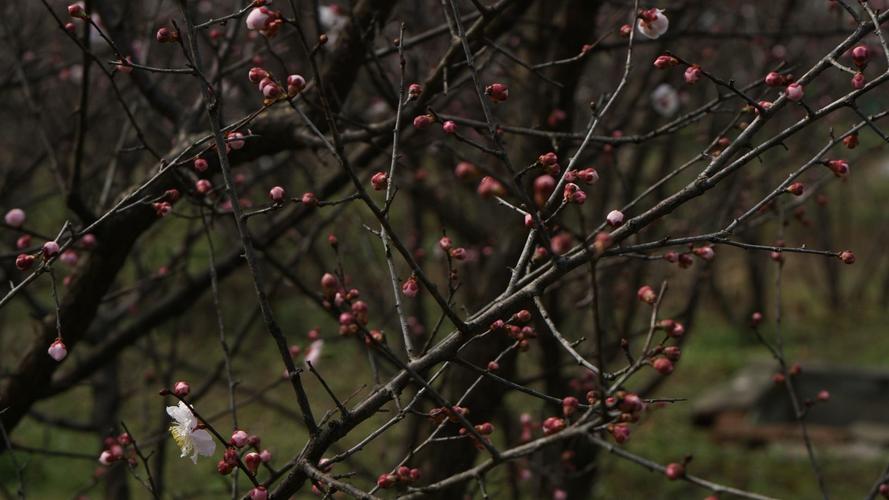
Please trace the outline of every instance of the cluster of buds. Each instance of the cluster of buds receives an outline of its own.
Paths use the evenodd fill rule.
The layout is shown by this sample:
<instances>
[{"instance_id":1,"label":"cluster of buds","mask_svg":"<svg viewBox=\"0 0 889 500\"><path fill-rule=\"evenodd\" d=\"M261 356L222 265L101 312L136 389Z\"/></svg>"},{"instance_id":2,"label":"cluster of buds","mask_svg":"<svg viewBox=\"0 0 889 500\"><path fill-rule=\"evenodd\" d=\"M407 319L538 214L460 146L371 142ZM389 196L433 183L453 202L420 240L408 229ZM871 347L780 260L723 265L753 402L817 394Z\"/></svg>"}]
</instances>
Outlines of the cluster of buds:
<instances>
[{"instance_id":1,"label":"cluster of buds","mask_svg":"<svg viewBox=\"0 0 889 500\"><path fill-rule=\"evenodd\" d=\"M400 466L394 474L389 473L380 475L377 480L377 486L382 489L386 489L394 487L399 484L406 485L412 484L421 478L421 471L417 468L410 468L406 466Z\"/></svg>"},{"instance_id":2,"label":"cluster of buds","mask_svg":"<svg viewBox=\"0 0 889 500\"><path fill-rule=\"evenodd\" d=\"M36 261L38 257L42 257L45 262L46 262L59 255L60 247L56 241L48 241L43 244L39 253L35 254L24 253L20 254L16 257L15 264L18 269L22 271L26 271L32 267ZM21 249L29 246L32 238L28 235L24 235L17 240L16 246ZM71 265L76 264L77 258L77 254L72 250L66 250L65 255L69 254L74 256L74 263L70 263L71 257L69 256L60 260Z\"/></svg>"},{"instance_id":3,"label":"cluster of buds","mask_svg":"<svg viewBox=\"0 0 889 500\"><path fill-rule=\"evenodd\" d=\"M132 444L132 440L128 433L123 433L117 436L109 436L104 439L103 444L103 450L100 454L98 460L103 465L108 466L115 462L126 459L131 465L135 465L135 451L132 449L125 449Z\"/></svg>"},{"instance_id":4,"label":"cluster of buds","mask_svg":"<svg viewBox=\"0 0 889 500\"><path fill-rule=\"evenodd\" d=\"M599 179L599 174L595 168L590 167L582 170L573 170L566 172L565 177L566 182L575 182L580 181L590 185L596 183Z\"/></svg>"},{"instance_id":5,"label":"cluster of buds","mask_svg":"<svg viewBox=\"0 0 889 500\"><path fill-rule=\"evenodd\" d=\"M266 100L274 100L284 96L285 94L282 88L264 68L258 67L252 67L248 73L248 79L256 85ZM286 84L287 90L286 95L292 97L298 94L305 88L306 84L305 78L298 74L292 74L287 77Z\"/></svg>"},{"instance_id":6,"label":"cluster of buds","mask_svg":"<svg viewBox=\"0 0 889 500\"><path fill-rule=\"evenodd\" d=\"M465 417L469 414L469 409L461 406L453 406L451 407L441 407L433 408L428 414L429 419L436 425L440 425L446 421L456 423L460 421L459 415Z\"/></svg>"},{"instance_id":7,"label":"cluster of buds","mask_svg":"<svg viewBox=\"0 0 889 500\"><path fill-rule=\"evenodd\" d=\"M663 259L670 263L676 263L680 268L685 269L691 267L694 261L692 257L689 252L679 253L674 251L670 251L663 254Z\"/></svg>"},{"instance_id":8,"label":"cluster of buds","mask_svg":"<svg viewBox=\"0 0 889 500\"><path fill-rule=\"evenodd\" d=\"M180 192L176 189L167 189L164 193L158 200L152 204L156 214L159 217L163 217L167 215L172 211L172 207L174 203L180 199Z\"/></svg>"},{"instance_id":9,"label":"cluster of buds","mask_svg":"<svg viewBox=\"0 0 889 500\"><path fill-rule=\"evenodd\" d=\"M696 247L692 248L691 251L693 254L705 261L712 261L715 257L715 251L711 245L702 245L704 246Z\"/></svg>"},{"instance_id":10,"label":"cluster of buds","mask_svg":"<svg viewBox=\"0 0 889 500\"><path fill-rule=\"evenodd\" d=\"M557 154L551 151L544 154L539 155L537 160L537 164L543 167L544 170L550 175L557 175L560 171L560 166L558 162L559 160Z\"/></svg>"},{"instance_id":11,"label":"cluster of buds","mask_svg":"<svg viewBox=\"0 0 889 500\"><path fill-rule=\"evenodd\" d=\"M491 176L486 176L481 179L476 192L484 199L492 198L496 196L502 196L506 194L506 190L502 184Z\"/></svg>"},{"instance_id":12,"label":"cluster of buds","mask_svg":"<svg viewBox=\"0 0 889 500\"><path fill-rule=\"evenodd\" d=\"M254 31L258 31L265 36L270 38L275 36L283 23L280 12L270 9L264 6L259 6L252 9L245 20L247 28Z\"/></svg>"},{"instance_id":13,"label":"cluster of buds","mask_svg":"<svg viewBox=\"0 0 889 500\"><path fill-rule=\"evenodd\" d=\"M679 338L683 336L685 332L685 328L683 324L677 321L670 319L662 319L656 324L656 328L665 332L668 337L675 338Z\"/></svg>"},{"instance_id":14,"label":"cluster of buds","mask_svg":"<svg viewBox=\"0 0 889 500\"><path fill-rule=\"evenodd\" d=\"M567 183L564 188L563 198L566 203L573 203L581 205L585 202L587 196L585 192L578 187L576 183Z\"/></svg>"},{"instance_id":15,"label":"cluster of buds","mask_svg":"<svg viewBox=\"0 0 889 500\"><path fill-rule=\"evenodd\" d=\"M487 95L491 101L497 103L506 101L508 97L509 93L508 87L502 83L494 83L485 87L485 95Z\"/></svg>"},{"instance_id":16,"label":"cluster of buds","mask_svg":"<svg viewBox=\"0 0 889 500\"><path fill-rule=\"evenodd\" d=\"M490 444L490 440L489 436L494 433L494 426L489 422L484 422L473 426L474 431L487 443ZM479 442L478 438L470 433L464 426L459 429L459 435L464 436L468 436L469 438L477 449L483 449L484 447L483 443Z\"/></svg>"},{"instance_id":17,"label":"cluster of buds","mask_svg":"<svg viewBox=\"0 0 889 500\"><path fill-rule=\"evenodd\" d=\"M494 321L489 327L491 332L495 332L502 331L518 342L518 348L523 351L528 350L530 340L537 337L537 333L531 325L528 325L532 318L531 313L527 310L523 309L514 314L509 324L499 319Z\"/></svg>"}]
</instances>

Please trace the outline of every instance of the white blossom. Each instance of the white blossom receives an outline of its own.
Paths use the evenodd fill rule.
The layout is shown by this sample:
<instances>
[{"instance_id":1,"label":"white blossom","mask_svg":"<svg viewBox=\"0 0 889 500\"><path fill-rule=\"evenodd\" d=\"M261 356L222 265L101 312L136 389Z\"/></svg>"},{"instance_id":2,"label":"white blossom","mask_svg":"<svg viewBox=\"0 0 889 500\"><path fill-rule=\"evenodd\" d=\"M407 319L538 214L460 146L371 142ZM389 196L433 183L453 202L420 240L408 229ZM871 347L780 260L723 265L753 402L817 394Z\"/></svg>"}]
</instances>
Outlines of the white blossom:
<instances>
[{"instance_id":1,"label":"white blossom","mask_svg":"<svg viewBox=\"0 0 889 500\"><path fill-rule=\"evenodd\" d=\"M196 464L198 456L212 456L215 451L216 444L209 432L203 429L196 429L198 421L194 414L184 402L180 401L178 406L168 406L166 410L168 414L174 421L170 427L170 431L175 441L182 451L181 456L183 458L190 455L191 460Z\"/></svg>"}]
</instances>

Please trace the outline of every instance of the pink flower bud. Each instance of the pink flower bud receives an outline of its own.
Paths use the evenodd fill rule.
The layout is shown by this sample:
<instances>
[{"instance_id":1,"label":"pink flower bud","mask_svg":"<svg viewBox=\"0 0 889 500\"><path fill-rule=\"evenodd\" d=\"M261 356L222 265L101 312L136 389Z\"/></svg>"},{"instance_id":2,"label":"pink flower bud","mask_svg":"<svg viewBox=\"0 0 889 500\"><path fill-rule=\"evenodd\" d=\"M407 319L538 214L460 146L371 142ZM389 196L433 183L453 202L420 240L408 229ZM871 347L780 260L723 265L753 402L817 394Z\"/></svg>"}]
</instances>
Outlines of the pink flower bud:
<instances>
[{"instance_id":1,"label":"pink flower bud","mask_svg":"<svg viewBox=\"0 0 889 500\"><path fill-rule=\"evenodd\" d=\"M396 484L397 480L397 476L390 474L383 474L378 477L377 486L382 489L386 489L390 488Z\"/></svg>"},{"instance_id":2,"label":"pink flower bud","mask_svg":"<svg viewBox=\"0 0 889 500\"><path fill-rule=\"evenodd\" d=\"M269 78L269 73L264 69L260 67L254 67L249 70L248 74L248 78L253 84L258 84L264 80L264 79Z\"/></svg>"},{"instance_id":3,"label":"pink flower bud","mask_svg":"<svg viewBox=\"0 0 889 500\"><path fill-rule=\"evenodd\" d=\"M245 141L243 139L244 135L239 132L229 132L226 138L227 146L234 150L238 150L242 149L245 145Z\"/></svg>"},{"instance_id":4,"label":"pink flower bud","mask_svg":"<svg viewBox=\"0 0 889 500\"><path fill-rule=\"evenodd\" d=\"M283 201L285 197L286 193L283 187L279 186L275 186L269 190L269 198L275 203L279 203Z\"/></svg>"},{"instance_id":5,"label":"pink flower bud","mask_svg":"<svg viewBox=\"0 0 889 500\"><path fill-rule=\"evenodd\" d=\"M247 443L249 436L245 431L241 430L237 430L232 433L230 442L234 446L238 448L244 447Z\"/></svg>"},{"instance_id":6,"label":"pink flower bud","mask_svg":"<svg viewBox=\"0 0 889 500\"><path fill-rule=\"evenodd\" d=\"M618 210L613 210L607 214L606 219L607 223L613 227L617 227L621 226L624 222L625 218L624 214Z\"/></svg>"},{"instance_id":7,"label":"pink flower bud","mask_svg":"<svg viewBox=\"0 0 889 500\"><path fill-rule=\"evenodd\" d=\"M87 16L82 3L78 2L79 3L70 4L67 8L68 13L71 17L80 18L86 18Z\"/></svg>"},{"instance_id":8,"label":"pink flower bud","mask_svg":"<svg viewBox=\"0 0 889 500\"><path fill-rule=\"evenodd\" d=\"M860 71L852 77L851 82L853 89L858 90L862 89L865 86L866 82L864 75Z\"/></svg>"},{"instance_id":9,"label":"pink flower bud","mask_svg":"<svg viewBox=\"0 0 889 500\"><path fill-rule=\"evenodd\" d=\"M447 134L452 134L456 133L457 129L457 124L453 121L449 120L444 122L442 126L442 130Z\"/></svg>"},{"instance_id":10,"label":"pink flower bud","mask_svg":"<svg viewBox=\"0 0 889 500\"><path fill-rule=\"evenodd\" d=\"M252 473L255 474L259 466L262 461L259 453L255 452L249 452L244 456L243 461L248 470Z\"/></svg>"},{"instance_id":11,"label":"pink flower bud","mask_svg":"<svg viewBox=\"0 0 889 500\"><path fill-rule=\"evenodd\" d=\"M100 455L98 459L99 463L106 466L111 464L114 460L111 451L107 450L103 450Z\"/></svg>"},{"instance_id":12,"label":"pink flower bud","mask_svg":"<svg viewBox=\"0 0 889 500\"><path fill-rule=\"evenodd\" d=\"M664 473L669 480L675 480L680 478L685 475L685 469L683 465L678 463L671 463L666 466Z\"/></svg>"},{"instance_id":13,"label":"pink flower bud","mask_svg":"<svg viewBox=\"0 0 889 500\"><path fill-rule=\"evenodd\" d=\"M509 93L508 88L505 84L499 83L493 83L495 84L488 85L485 89L485 93L493 102L498 103L507 100Z\"/></svg>"},{"instance_id":14,"label":"pink flower bud","mask_svg":"<svg viewBox=\"0 0 889 500\"><path fill-rule=\"evenodd\" d=\"M830 393L826 390L820 390L817 394L816 399L821 402L827 402L830 398Z\"/></svg>"},{"instance_id":15,"label":"pink flower bud","mask_svg":"<svg viewBox=\"0 0 889 500\"><path fill-rule=\"evenodd\" d=\"M795 182L786 187L786 191L796 196L802 195L804 191L804 184L800 182Z\"/></svg>"},{"instance_id":16,"label":"pink flower bud","mask_svg":"<svg viewBox=\"0 0 889 500\"><path fill-rule=\"evenodd\" d=\"M265 7L258 7L251 10L246 19L246 25L249 30L262 30L266 29L271 16L270 15L270 10Z\"/></svg>"},{"instance_id":17,"label":"pink flower bud","mask_svg":"<svg viewBox=\"0 0 889 500\"><path fill-rule=\"evenodd\" d=\"M686 83L693 85L699 81L702 75L702 71L699 65L692 65L685 70L684 76Z\"/></svg>"},{"instance_id":18,"label":"pink flower bud","mask_svg":"<svg viewBox=\"0 0 889 500\"><path fill-rule=\"evenodd\" d=\"M73 250L69 249L64 251L61 255L59 259L62 262L67 265L72 266L76 265L78 261L78 254Z\"/></svg>"},{"instance_id":19,"label":"pink flower bud","mask_svg":"<svg viewBox=\"0 0 889 500\"><path fill-rule=\"evenodd\" d=\"M827 162L828 169L829 167L837 177L843 177L849 174L849 165L847 161L843 160L831 160Z\"/></svg>"},{"instance_id":20,"label":"pink flower bud","mask_svg":"<svg viewBox=\"0 0 889 500\"><path fill-rule=\"evenodd\" d=\"M668 55L664 54L657 57L653 64L657 69L666 69L678 65L679 61L675 57Z\"/></svg>"},{"instance_id":21,"label":"pink flower bud","mask_svg":"<svg viewBox=\"0 0 889 500\"><path fill-rule=\"evenodd\" d=\"M179 37L177 32L173 31L166 27L160 27L156 33L156 40L160 43L169 43L177 41Z\"/></svg>"},{"instance_id":22,"label":"pink flower bud","mask_svg":"<svg viewBox=\"0 0 889 500\"><path fill-rule=\"evenodd\" d=\"M442 250L446 251L450 250L452 244L452 240L448 237L447 236L443 236L439 241L439 245Z\"/></svg>"},{"instance_id":23,"label":"pink flower bud","mask_svg":"<svg viewBox=\"0 0 889 500\"><path fill-rule=\"evenodd\" d=\"M205 194L209 193L212 189L212 185L210 181L206 179L200 179L196 181L195 188L197 192L201 194Z\"/></svg>"},{"instance_id":24,"label":"pink flower bud","mask_svg":"<svg viewBox=\"0 0 889 500\"><path fill-rule=\"evenodd\" d=\"M637 298L641 301L651 305L655 303L657 299L657 294L651 286L647 285L643 285L637 292Z\"/></svg>"},{"instance_id":25,"label":"pink flower bud","mask_svg":"<svg viewBox=\"0 0 889 500\"><path fill-rule=\"evenodd\" d=\"M850 265L854 263L856 259L855 255L852 251L847 250L840 252L839 257L842 262Z\"/></svg>"},{"instance_id":26,"label":"pink flower bud","mask_svg":"<svg viewBox=\"0 0 889 500\"><path fill-rule=\"evenodd\" d=\"M490 198L496 196L502 196L506 192L503 186L495 178L486 175L480 182L476 192L483 198Z\"/></svg>"},{"instance_id":27,"label":"pink flower bud","mask_svg":"<svg viewBox=\"0 0 889 500\"><path fill-rule=\"evenodd\" d=\"M29 247L33 238L29 235L26 234L19 237L16 241L16 248L20 250Z\"/></svg>"},{"instance_id":28,"label":"pink flower bud","mask_svg":"<svg viewBox=\"0 0 889 500\"><path fill-rule=\"evenodd\" d=\"M751 325L754 327L758 326L762 321L763 317L762 313L758 312L754 312L751 316Z\"/></svg>"},{"instance_id":29,"label":"pink flower bud","mask_svg":"<svg viewBox=\"0 0 889 500\"><path fill-rule=\"evenodd\" d=\"M843 142L844 146L848 149L855 149L859 143L859 139L858 134L859 133L855 132L850 134L843 138Z\"/></svg>"},{"instance_id":30,"label":"pink flower bud","mask_svg":"<svg viewBox=\"0 0 889 500\"><path fill-rule=\"evenodd\" d=\"M302 203L308 207L316 207L319 205L319 201L314 193L310 192L307 192L302 195L300 199L301 203Z\"/></svg>"},{"instance_id":31,"label":"pink flower bud","mask_svg":"<svg viewBox=\"0 0 889 500\"><path fill-rule=\"evenodd\" d=\"M388 176L386 172L380 171L372 175L371 182L374 190L379 191L386 190L388 183Z\"/></svg>"},{"instance_id":32,"label":"pink flower bud","mask_svg":"<svg viewBox=\"0 0 889 500\"><path fill-rule=\"evenodd\" d=\"M411 276L410 278L405 281L402 285L402 293L406 296L412 298L418 294L419 290L419 285L415 277Z\"/></svg>"},{"instance_id":33,"label":"pink flower bud","mask_svg":"<svg viewBox=\"0 0 889 500\"><path fill-rule=\"evenodd\" d=\"M800 101L804 97L804 93L803 86L798 83L794 82L787 86L785 92L789 100L796 102Z\"/></svg>"},{"instance_id":34,"label":"pink flower bud","mask_svg":"<svg viewBox=\"0 0 889 500\"><path fill-rule=\"evenodd\" d=\"M180 398L184 398L190 394L190 385L185 381L179 381L176 382L173 389L173 393Z\"/></svg>"},{"instance_id":35,"label":"pink flower bud","mask_svg":"<svg viewBox=\"0 0 889 500\"><path fill-rule=\"evenodd\" d=\"M301 92L306 86L306 82L304 78L300 75L296 74L288 75L287 82L288 90L288 94L295 95Z\"/></svg>"},{"instance_id":36,"label":"pink flower bud","mask_svg":"<svg viewBox=\"0 0 889 500\"><path fill-rule=\"evenodd\" d=\"M267 449L263 449L260 453L260 458L263 463L268 463L271 461L272 457L272 453Z\"/></svg>"},{"instance_id":37,"label":"pink flower bud","mask_svg":"<svg viewBox=\"0 0 889 500\"><path fill-rule=\"evenodd\" d=\"M550 417L545 419L542 425L544 435L551 435L559 432L565 429L566 425L565 421L561 418L557 417Z\"/></svg>"},{"instance_id":38,"label":"pink flower bud","mask_svg":"<svg viewBox=\"0 0 889 500\"><path fill-rule=\"evenodd\" d=\"M429 126L433 122L434 118L431 115L425 114L423 115L419 115L414 118L413 122L413 126L417 129L423 129Z\"/></svg>"},{"instance_id":39,"label":"pink flower bud","mask_svg":"<svg viewBox=\"0 0 889 500\"><path fill-rule=\"evenodd\" d=\"M853 62L856 66L860 68L864 68L867 64L870 57L870 52L869 48L865 45L858 45L851 50L851 55Z\"/></svg>"},{"instance_id":40,"label":"pink flower bud","mask_svg":"<svg viewBox=\"0 0 889 500\"><path fill-rule=\"evenodd\" d=\"M61 338L57 338L50 346L47 351L50 357L52 357L55 361L60 362L67 356L67 349Z\"/></svg>"},{"instance_id":41,"label":"pink flower bud","mask_svg":"<svg viewBox=\"0 0 889 500\"><path fill-rule=\"evenodd\" d=\"M323 290L327 291L331 291L335 290L338 285L338 280L333 274L329 273L324 273L321 279L321 286Z\"/></svg>"},{"instance_id":42,"label":"pink flower bud","mask_svg":"<svg viewBox=\"0 0 889 500\"><path fill-rule=\"evenodd\" d=\"M779 73L774 71L767 74L764 80L765 84L770 87L777 87L783 85L785 82L785 77Z\"/></svg>"},{"instance_id":43,"label":"pink flower bud","mask_svg":"<svg viewBox=\"0 0 889 500\"><path fill-rule=\"evenodd\" d=\"M562 407L564 416L568 417L575 412L579 405L579 401L576 397L570 396L562 399Z\"/></svg>"},{"instance_id":44,"label":"pink flower bud","mask_svg":"<svg viewBox=\"0 0 889 500\"><path fill-rule=\"evenodd\" d=\"M77 29L75 24L72 22L68 22L66 23L65 23L64 27L66 31L72 34L76 34Z\"/></svg>"},{"instance_id":45,"label":"pink flower bud","mask_svg":"<svg viewBox=\"0 0 889 500\"><path fill-rule=\"evenodd\" d=\"M410 99L415 99L422 94L422 86L418 83L411 83L408 88L408 94Z\"/></svg>"},{"instance_id":46,"label":"pink flower bud","mask_svg":"<svg viewBox=\"0 0 889 500\"><path fill-rule=\"evenodd\" d=\"M478 170L476 166L469 162L463 161L458 163L455 167L454 172L455 176L462 180L466 180L472 178L478 174Z\"/></svg>"},{"instance_id":47,"label":"pink flower bud","mask_svg":"<svg viewBox=\"0 0 889 500\"><path fill-rule=\"evenodd\" d=\"M5 213L4 220L7 225L16 228L20 228L24 223L26 219L26 213L22 209L14 208Z\"/></svg>"},{"instance_id":48,"label":"pink flower bud","mask_svg":"<svg viewBox=\"0 0 889 500\"><path fill-rule=\"evenodd\" d=\"M207 170L208 168L208 163L206 160L201 158L198 158L194 160L193 169L198 172L203 172Z\"/></svg>"},{"instance_id":49,"label":"pink flower bud","mask_svg":"<svg viewBox=\"0 0 889 500\"><path fill-rule=\"evenodd\" d=\"M541 207L545 204L547 200L554 190L557 184L555 178L547 174L538 176L533 183L534 200L537 205ZM578 187L574 184L575 190Z\"/></svg>"},{"instance_id":50,"label":"pink flower bud","mask_svg":"<svg viewBox=\"0 0 889 500\"><path fill-rule=\"evenodd\" d=\"M59 245L54 241L49 241L43 244L42 251L45 258L50 258L55 256L59 253L60 249Z\"/></svg>"},{"instance_id":51,"label":"pink flower bud","mask_svg":"<svg viewBox=\"0 0 889 500\"><path fill-rule=\"evenodd\" d=\"M663 375L668 375L673 372L674 367L673 362L665 357L657 357L652 363L652 367L657 371Z\"/></svg>"}]
</instances>

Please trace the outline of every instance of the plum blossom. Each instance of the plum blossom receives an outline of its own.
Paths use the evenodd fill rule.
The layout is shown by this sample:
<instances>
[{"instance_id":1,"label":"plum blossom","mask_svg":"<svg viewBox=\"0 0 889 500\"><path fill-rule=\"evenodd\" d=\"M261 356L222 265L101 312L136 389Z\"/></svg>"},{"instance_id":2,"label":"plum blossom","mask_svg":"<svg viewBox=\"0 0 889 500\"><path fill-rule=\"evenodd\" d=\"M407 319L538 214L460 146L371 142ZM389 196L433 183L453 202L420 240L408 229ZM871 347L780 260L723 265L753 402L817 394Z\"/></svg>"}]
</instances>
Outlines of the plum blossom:
<instances>
[{"instance_id":1,"label":"plum blossom","mask_svg":"<svg viewBox=\"0 0 889 500\"><path fill-rule=\"evenodd\" d=\"M656 39L665 34L669 27L669 20L662 9L653 8L644 11L640 14L637 26L640 33L651 39Z\"/></svg>"},{"instance_id":2,"label":"plum blossom","mask_svg":"<svg viewBox=\"0 0 889 500\"><path fill-rule=\"evenodd\" d=\"M189 456L196 465L198 456L212 456L215 451L216 444L209 432L204 429L197 429L198 420L189 407L184 402L180 401L177 406L170 406L166 408L167 413L174 421L170 427L170 432L182 452L181 457Z\"/></svg>"},{"instance_id":3,"label":"plum blossom","mask_svg":"<svg viewBox=\"0 0 889 500\"><path fill-rule=\"evenodd\" d=\"M312 342L306 352L305 357L306 364L310 363L314 366L317 365L322 353L324 345L324 342L321 338Z\"/></svg>"},{"instance_id":4,"label":"plum blossom","mask_svg":"<svg viewBox=\"0 0 889 500\"><path fill-rule=\"evenodd\" d=\"M652 92L651 97L652 106L659 115L666 117L671 117L678 111L679 105L679 97L677 92L674 87L666 83L662 83Z\"/></svg>"}]
</instances>

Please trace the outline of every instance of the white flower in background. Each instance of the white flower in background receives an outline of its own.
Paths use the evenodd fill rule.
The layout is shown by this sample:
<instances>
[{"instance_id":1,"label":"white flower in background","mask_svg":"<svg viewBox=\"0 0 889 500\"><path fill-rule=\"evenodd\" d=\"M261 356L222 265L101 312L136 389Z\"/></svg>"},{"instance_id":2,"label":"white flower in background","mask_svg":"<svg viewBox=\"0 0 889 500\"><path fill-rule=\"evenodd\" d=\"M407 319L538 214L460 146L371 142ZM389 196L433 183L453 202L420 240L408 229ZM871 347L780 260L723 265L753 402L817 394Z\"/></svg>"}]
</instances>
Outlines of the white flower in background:
<instances>
[{"instance_id":1,"label":"white flower in background","mask_svg":"<svg viewBox=\"0 0 889 500\"><path fill-rule=\"evenodd\" d=\"M168 414L174 421L170 427L170 431L175 441L182 451L181 457L191 456L192 462L196 463L198 456L212 456L215 451L216 444L209 432L203 429L196 429L198 420L186 404L180 400L178 406L168 406L166 410Z\"/></svg>"},{"instance_id":2,"label":"white flower in background","mask_svg":"<svg viewBox=\"0 0 889 500\"><path fill-rule=\"evenodd\" d=\"M666 83L662 83L652 92L651 97L652 105L656 112L662 116L667 117L671 117L678 111L679 105L679 97L677 92L674 87Z\"/></svg>"},{"instance_id":3,"label":"white flower in background","mask_svg":"<svg viewBox=\"0 0 889 500\"><path fill-rule=\"evenodd\" d=\"M349 20L343 7L337 4L333 4L319 7L319 21L324 32L328 38L327 45L331 47L335 46L339 35L345 27Z\"/></svg>"},{"instance_id":4,"label":"white flower in background","mask_svg":"<svg viewBox=\"0 0 889 500\"><path fill-rule=\"evenodd\" d=\"M321 356L324 344L323 340L319 339L312 342L309 347L305 355L305 361L312 364L312 366L317 366L319 360Z\"/></svg>"},{"instance_id":5,"label":"white flower in background","mask_svg":"<svg viewBox=\"0 0 889 500\"><path fill-rule=\"evenodd\" d=\"M639 19L637 25L639 32L648 38L652 39L656 39L665 34L669 27L669 20L664 14L662 9L653 8L640 12Z\"/></svg>"}]
</instances>

